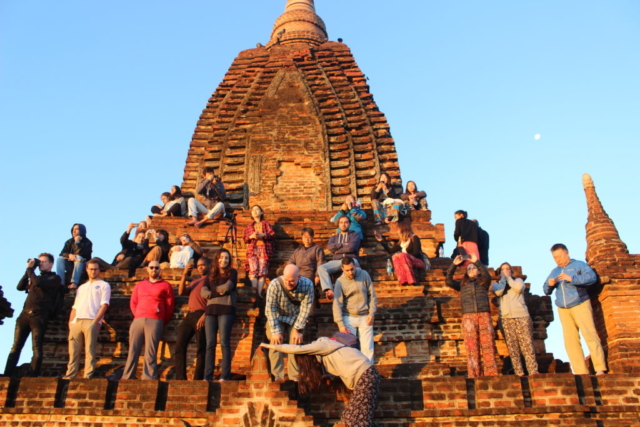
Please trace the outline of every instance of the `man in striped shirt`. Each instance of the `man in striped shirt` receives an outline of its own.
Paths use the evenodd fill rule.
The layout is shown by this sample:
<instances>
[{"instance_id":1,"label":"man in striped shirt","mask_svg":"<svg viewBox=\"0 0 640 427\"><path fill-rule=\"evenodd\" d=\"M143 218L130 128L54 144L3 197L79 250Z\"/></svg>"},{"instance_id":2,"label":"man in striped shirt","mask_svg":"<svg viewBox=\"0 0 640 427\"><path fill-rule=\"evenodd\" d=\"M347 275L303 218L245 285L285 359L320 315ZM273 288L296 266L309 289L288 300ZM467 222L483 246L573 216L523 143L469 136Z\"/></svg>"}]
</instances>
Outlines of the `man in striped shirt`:
<instances>
[{"instance_id":1,"label":"man in striped shirt","mask_svg":"<svg viewBox=\"0 0 640 427\"><path fill-rule=\"evenodd\" d=\"M274 345L283 344L285 335L289 336L289 344L300 345L303 341L303 332L314 302L314 285L312 281L304 277L300 276L298 267L294 265L287 265L284 270L283 275L272 281L267 290L265 310L267 319L266 332L267 339ZM284 380L284 354L274 350L269 350L269 356L272 374L275 380ZM294 357L288 356L288 378L297 382L298 374L298 367Z\"/></svg>"}]
</instances>

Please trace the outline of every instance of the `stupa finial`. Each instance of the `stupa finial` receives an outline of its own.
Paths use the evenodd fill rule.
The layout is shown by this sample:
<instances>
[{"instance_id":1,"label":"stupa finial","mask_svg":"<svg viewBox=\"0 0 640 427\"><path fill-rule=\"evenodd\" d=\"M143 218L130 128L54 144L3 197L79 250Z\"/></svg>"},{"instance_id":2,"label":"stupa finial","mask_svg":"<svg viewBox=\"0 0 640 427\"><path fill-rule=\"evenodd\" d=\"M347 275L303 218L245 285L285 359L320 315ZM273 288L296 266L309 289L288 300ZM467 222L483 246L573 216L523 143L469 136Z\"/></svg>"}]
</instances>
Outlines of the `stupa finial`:
<instances>
[{"instance_id":1,"label":"stupa finial","mask_svg":"<svg viewBox=\"0 0 640 427\"><path fill-rule=\"evenodd\" d=\"M303 43L314 45L319 45L327 41L328 37L325 25L321 18L316 14L314 0L288 0L285 8L285 12L276 20L272 31L270 40L267 47L280 44Z\"/></svg>"}]
</instances>

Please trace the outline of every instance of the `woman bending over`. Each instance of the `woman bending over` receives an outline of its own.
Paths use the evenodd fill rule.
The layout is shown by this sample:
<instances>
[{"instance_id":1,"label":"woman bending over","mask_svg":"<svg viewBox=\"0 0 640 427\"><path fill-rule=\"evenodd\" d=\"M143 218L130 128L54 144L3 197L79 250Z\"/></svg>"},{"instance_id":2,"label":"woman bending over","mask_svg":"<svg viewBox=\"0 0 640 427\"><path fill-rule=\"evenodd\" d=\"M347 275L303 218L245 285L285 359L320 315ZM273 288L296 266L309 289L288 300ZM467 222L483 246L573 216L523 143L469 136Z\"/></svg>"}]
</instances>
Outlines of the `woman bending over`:
<instances>
[{"instance_id":1,"label":"woman bending over","mask_svg":"<svg viewBox=\"0 0 640 427\"><path fill-rule=\"evenodd\" d=\"M294 354L299 367L298 386L299 392L304 395L310 395L319 387L323 374L323 370L332 375L340 377L346 387L354 391L341 417L341 422L348 427L375 427L373 419L377 404L380 382L380 375L375 367L370 363L369 359L358 350L347 346L331 338L324 337L306 345L295 345L287 344L275 345L262 343L261 346L288 354Z\"/></svg>"}]
</instances>

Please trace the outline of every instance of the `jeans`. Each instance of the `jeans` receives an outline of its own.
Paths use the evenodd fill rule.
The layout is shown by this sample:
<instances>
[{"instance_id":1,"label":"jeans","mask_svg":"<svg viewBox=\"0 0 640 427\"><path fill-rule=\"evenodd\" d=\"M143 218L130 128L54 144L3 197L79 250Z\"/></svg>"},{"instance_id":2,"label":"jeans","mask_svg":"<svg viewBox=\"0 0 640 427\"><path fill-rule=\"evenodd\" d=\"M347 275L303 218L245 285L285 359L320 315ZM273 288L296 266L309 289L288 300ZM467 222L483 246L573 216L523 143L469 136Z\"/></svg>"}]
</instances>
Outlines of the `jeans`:
<instances>
[{"instance_id":1,"label":"jeans","mask_svg":"<svg viewBox=\"0 0 640 427\"><path fill-rule=\"evenodd\" d=\"M35 376L39 376L43 357L43 344L49 318L49 313L45 312L37 315L32 315L23 311L16 321L16 324L13 345L8 356L4 374L6 376L11 376L16 368L22 349L30 332L32 336L32 348L33 354L31 362L31 375Z\"/></svg>"},{"instance_id":2,"label":"jeans","mask_svg":"<svg viewBox=\"0 0 640 427\"><path fill-rule=\"evenodd\" d=\"M324 291L328 289L332 290L333 288L331 278L331 274L333 274L341 271L342 267L342 259L332 260L318 267L317 273L319 277L321 284L321 289ZM357 269L360 267L358 260L354 258L354 263Z\"/></svg>"},{"instance_id":3,"label":"jeans","mask_svg":"<svg viewBox=\"0 0 640 427\"><path fill-rule=\"evenodd\" d=\"M232 328L235 318L235 314L226 314L224 315L207 315L205 319L206 349L204 375L204 379L209 381L213 380L213 373L215 365L215 355L218 331L220 332L220 341L222 353L221 372L221 380L229 380L231 371L231 334Z\"/></svg>"},{"instance_id":4,"label":"jeans","mask_svg":"<svg viewBox=\"0 0 640 427\"><path fill-rule=\"evenodd\" d=\"M346 328L353 334L359 337L360 347L360 351L368 358L370 363L374 364L374 342L373 325L367 325L366 321L368 316L351 316L343 315L343 321Z\"/></svg>"},{"instance_id":5,"label":"jeans","mask_svg":"<svg viewBox=\"0 0 640 427\"><path fill-rule=\"evenodd\" d=\"M203 380L206 345L206 340L205 329L197 330L197 322L204 313L204 310L189 312L186 317L182 320L178 326L174 353L175 365L175 376L176 380L186 380L186 370L187 348L191 339L195 334L197 351L195 370L193 380Z\"/></svg>"},{"instance_id":6,"label":"jeans","mask_svg":"<svg viewBox=\"0 0 640 427\"><path fill-rule=\"evenodd\" d=\"M188 199L188 215L191 217L197 217L198 213L205 213L207 218L212 219L217 215L225 213L225 208L224 203L220 202L216 203L212 209L210 210L203 204L194 197Z\"/></svg>"},{"instance_id":7,"label":"jeans","mask_svg":"<svg viewBox=\"0 0 640 427\"><path fill-rule=\"evenodd\" d=\"M66 279L66 272L72 270L71 283L75 283L77 285L81 285L81 276L85 269L85 260L81 260L71 261L61 257L58 257L56 261L56 271L57 275L61 277L64 284L67 284Z\"/></svg>"}]
</instances>

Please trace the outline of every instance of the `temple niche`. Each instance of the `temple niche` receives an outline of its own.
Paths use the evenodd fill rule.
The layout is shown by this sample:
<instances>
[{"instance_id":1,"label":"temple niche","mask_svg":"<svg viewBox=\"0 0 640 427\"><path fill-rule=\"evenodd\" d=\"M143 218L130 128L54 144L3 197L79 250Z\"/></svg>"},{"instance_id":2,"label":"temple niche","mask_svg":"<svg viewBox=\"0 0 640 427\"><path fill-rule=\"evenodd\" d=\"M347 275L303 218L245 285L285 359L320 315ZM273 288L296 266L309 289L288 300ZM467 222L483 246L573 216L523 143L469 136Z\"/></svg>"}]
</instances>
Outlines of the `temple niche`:
<instances>
[{"instance_id":1,"label":"temple niche","mask_svg":"<svg viewBox=\"0 0 640 427\"><path fill-rule=\"evenodd\" d=\"M313 227L316 243L324 247L337 228L329 219L350 193L362 201L369 218L363 223L364 240L360 252L361 265L372 276L379 301L374 325L376 366L383 377L376 420L379 426L494 426L498 425L575 426L636 425L640 411L640 350L638 306L640 299L640 257L629 253L598 199L590 176L583 179L588 202L587 259L601 277L592 297L597 327L606 349L611 374L604 377L573 376L567 363L555 359L545 346L548 326L554 319L550 297L530 294L528 283L523 292L533 323L534 345L541 375L520 378L511 374L511 364L502 332L496 334L500 377L466 378L466 351L462 337L460 294L445 286L445 273L452 259L438 257L438 249L445 241L444 224L431 224L431 210L412 212L409 219L433 268L420 274L417 286L400 286L385 270L388 255L373 237L374 229L395 237L395 225L375 226L368 195L382 172L388 173L399 190L403 185L394 141L384 114L380 112L350 49L343 43L329 40L326 26L316 13L313 0L287 0L284 13L276 20L268 43L240 52L201 113L189 146L183 177L183 190L193 192L203 167L213 166L224 182L236 217L234 222L218 221L201 228L185 228L185 218L155 217L150 227L169 231L172 240L187 231L209 257L222 247L230 250L241 278L237 292L237 317L232 330L232 382L175 381L173 357L177 325L188 310L186 295L177 297L176 313L166 328L158 353L160 381L113 380L125 362L128 352L128 333L132 318L129 303L133 286L146 275L143 269L130 278L126 271L112 270L104 275L112 287L112 297L97 346L99 380L58 380L68 361L68 317L73 297L66 299L66 311L50 323L45 340L44 378L0 378L0 420L17 425L67 425L71 422L89 426L127 425L258 426L331 426L336 424L349 396L335 391L327 380L311 399L298 396L294 382L271 382L267 359L258 345L265 340L264 304L245 283L243 228L252 221L247 206L260 204L276 233L276 254L270 263L269 278L273 278L297 246L301 227ZM322 298L305 328L305 340L336 333L331 301ZM176 286L184 270L163 269L163 277ZM492 304L492 321L498 325L498 307ZM526 273L514 265L514 274L526 281ZM191 363L196 358L193 342L187 354ZM187 375L191 379L195 365L190 363Z\"/></svg>"}]
</instances>

